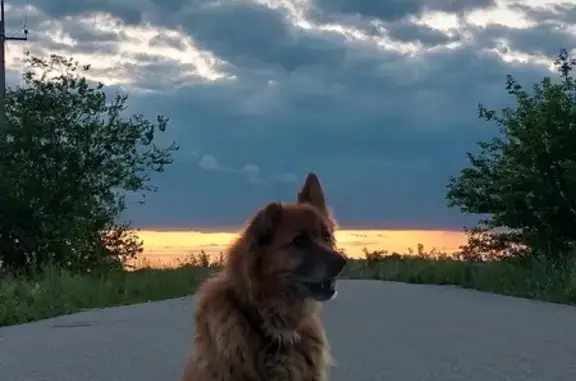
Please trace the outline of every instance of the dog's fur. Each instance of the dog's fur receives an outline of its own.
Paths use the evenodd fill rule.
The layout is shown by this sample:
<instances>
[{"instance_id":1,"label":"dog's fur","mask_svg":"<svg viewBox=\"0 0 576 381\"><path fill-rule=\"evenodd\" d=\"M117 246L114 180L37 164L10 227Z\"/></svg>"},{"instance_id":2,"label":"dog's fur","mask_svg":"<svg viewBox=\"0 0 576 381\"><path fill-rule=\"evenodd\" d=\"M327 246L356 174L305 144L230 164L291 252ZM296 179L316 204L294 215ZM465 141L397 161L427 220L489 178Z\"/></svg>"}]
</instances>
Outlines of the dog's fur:
<instances>
[{"instance_id":1,"label":"dog's fur","mask_svg":"<svg viewBox=\"0 0 576 381\"><path fill-rule=\"evenodd\" d=\"M323 277L337 275L344 268L345 260L335 250L334 230L336 225L327 209L323 191L317 176L311 172L299 194L297 202L292 204L270 203L253 217L242 234L229 248L227 263L222 271L204 283L199 293L195 316L195 334L193 347L184 372L183 381L326 381L331 358L324 328L318 314L318 304L336 296L331 294L316 296L304 293L305 289L300 283L291 286L285 274L296 274L296 269L316 255L338 255L337 264L330 262L334 269L328 276L324 267ZM302 231L309 232L309 245L315 245L316 251L304 250L302 244L294 246L292 239ZM318 272L309 272L306 279L312 279ZM313 266L320 266L317 260Z\"/></svg>"}]
</instances>

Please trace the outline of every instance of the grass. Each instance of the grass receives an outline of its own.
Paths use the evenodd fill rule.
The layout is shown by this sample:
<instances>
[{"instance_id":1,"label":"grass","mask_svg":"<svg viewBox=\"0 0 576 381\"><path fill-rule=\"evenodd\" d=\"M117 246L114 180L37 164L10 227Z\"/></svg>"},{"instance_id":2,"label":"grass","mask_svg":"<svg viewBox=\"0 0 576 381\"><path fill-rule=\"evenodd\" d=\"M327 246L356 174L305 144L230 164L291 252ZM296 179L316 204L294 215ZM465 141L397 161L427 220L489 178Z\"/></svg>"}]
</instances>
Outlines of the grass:
<instances>
[{"instance_id":1,"label":"grass","mask_svg":"<svg viewBox=\"0 0 576 381\"><path fill-rule=\"evenodd\" d=\"M385 257L375 259L351 260L348 265L343 276L350 279L370 279L422 284L453 285L500 294L566 304L576 304L576 265L561 270L545 263L535 262L527 266L501 261L469 262L448 258L434 258L415 256L397 255L392 257Z\"/></svg>"},{"instance_id":2,"label":"grass","mask_svg":"<svg viewBox=\"0 0 576 381\"><path fill-rule=\"evenodd\" d=\"M209 264L206 255L201 255L179 264L177 268L159 269L148 267L146 262L140 262L138 267L146 267L135 271L111 272L104 275L76 275L57 269L49 269L38 279L4 278L0 284L0 326L18 324L94 308L161 300L188 295L195 291L203 279L217 270L218 265ZM561 270L541 262L536 262L523 266L507 261L470 262L457 260L445 254L433 252L425 253L420 247L416 254L401 255L382 252L366 253L366 259L350 260L342 278L385 280L427 284L456 285L496 293L576 305L576 265Z\"/></svg>"},{"instance_id":3,"label":"grass","mask_svg":"<svg viewBox=\"0 0 576 381\"><path fill-rule=\"evenodd\" d=\"M5 278L0 284L0 326L19 324L90 309L161 300L189 295L193 293L205 277L213 272L215 268L204 266L184 266L174 269L156 269L148 268L135 271L114 271L104 275L79 275L56 269L49 269L37 279Z\"/></svg>"}]
</instances>

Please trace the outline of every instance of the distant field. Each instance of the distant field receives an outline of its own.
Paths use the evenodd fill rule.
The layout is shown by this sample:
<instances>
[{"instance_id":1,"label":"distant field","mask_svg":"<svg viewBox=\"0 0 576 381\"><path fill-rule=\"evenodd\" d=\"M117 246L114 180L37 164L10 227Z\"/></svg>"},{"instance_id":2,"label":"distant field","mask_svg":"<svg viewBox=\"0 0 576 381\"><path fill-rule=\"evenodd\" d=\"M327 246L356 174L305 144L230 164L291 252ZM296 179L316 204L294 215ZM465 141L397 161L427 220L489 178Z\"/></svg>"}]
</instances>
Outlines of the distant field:
<instances>
[{"instance_id":1,"label":"distant field","mask_svg":"<svg viewBox=\"0 0 576 381\"><path fill-rule=\"evenodd\" d=\"M343 249L350 258L363 258L365 254L363 250L365 247L369 252L382 250L405 253L409 247L414 248L419 242L427 248L436 248L439 252L452 253L457 251L459 246L466 242L466 238L463 232L455 231L421 230L393 230L344 229L336 231L336 236L339 247ZM232 232L165 231L155 231L148 230L139 232L140 238L144 241L145 251L143 256L130 264L139 268L147 266L158 267L175 267L187 262L189 253L197 253L203 251L209 255L216 256L225 251L227 246L237 235Z\"/></svg>"}]
</instances>

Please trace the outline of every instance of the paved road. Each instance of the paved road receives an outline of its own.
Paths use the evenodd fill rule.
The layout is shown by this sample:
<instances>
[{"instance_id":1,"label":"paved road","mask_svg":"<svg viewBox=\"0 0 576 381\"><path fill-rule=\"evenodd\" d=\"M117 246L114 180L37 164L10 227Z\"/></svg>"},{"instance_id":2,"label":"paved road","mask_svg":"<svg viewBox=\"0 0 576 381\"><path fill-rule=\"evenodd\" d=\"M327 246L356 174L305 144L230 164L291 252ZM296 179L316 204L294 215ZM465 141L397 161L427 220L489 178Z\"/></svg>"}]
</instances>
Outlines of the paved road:
<instances>
[{"instance_id":1,"label":"paved road","mask_svg":"<svg viewBox=\"0 0 576 381\"><path fill-rule=\"evenodd\" d=\"M567 381L576 379L576 308L493 295L450 287L413 285L373 281L340 281L340 297L324 306L323 313L337 366L332 372L331 381L502 381L506 380ZM192 332L191 319L195 300L191 297L161 302L91 311L19 326L0 328L0 381L179 381Z\"/></svg>"}]
</instances>

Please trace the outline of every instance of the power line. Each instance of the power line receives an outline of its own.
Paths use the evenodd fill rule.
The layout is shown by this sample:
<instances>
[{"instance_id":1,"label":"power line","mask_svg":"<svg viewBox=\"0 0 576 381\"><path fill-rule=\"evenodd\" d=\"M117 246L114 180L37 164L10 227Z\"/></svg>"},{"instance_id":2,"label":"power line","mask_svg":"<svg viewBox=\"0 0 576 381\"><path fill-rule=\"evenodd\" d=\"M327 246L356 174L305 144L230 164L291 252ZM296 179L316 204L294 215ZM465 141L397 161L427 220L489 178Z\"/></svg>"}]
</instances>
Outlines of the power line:
<instances>
[{"instance_id":1,"label":"power line","mask_svg":"<svg viewBox=\"0 0 576 381\"><path fill-rule=\"evenodd\" d=\"M0 0L0 142L6 142L6 107L6 73L5 50L5 45L6 41L28 41L28 29L24 28L24 36L15 36L7 37L5 29L5 11L4 13L5 4L4 0Z\"/></svg>"}]
</instances>

